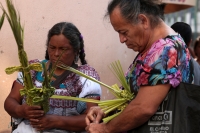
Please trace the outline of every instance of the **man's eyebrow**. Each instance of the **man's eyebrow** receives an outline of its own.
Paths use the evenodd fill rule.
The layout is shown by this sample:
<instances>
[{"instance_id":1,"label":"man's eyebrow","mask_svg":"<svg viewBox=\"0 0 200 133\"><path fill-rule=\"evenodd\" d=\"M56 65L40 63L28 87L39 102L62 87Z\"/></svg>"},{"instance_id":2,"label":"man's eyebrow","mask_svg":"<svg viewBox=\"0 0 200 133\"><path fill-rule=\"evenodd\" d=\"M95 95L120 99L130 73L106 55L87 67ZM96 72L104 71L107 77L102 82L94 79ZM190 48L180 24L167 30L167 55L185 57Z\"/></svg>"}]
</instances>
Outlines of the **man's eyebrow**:
<instances>
[{"instance_id":1,"label":"man's eyebrow","mask_svg":"<svg viewBox=\"0 0 200 133\"><path fill-rule=\"evenodd\" d=\"M118 33L122 32L122 30L117 30Z\"/></svg>"},{"instance_id":2,"label":"man's eyebrow","mask_svg":"<svg viewBox=\"0 0 200 133\"><path fill-rule=\"evenodd\" d=\"M128 31L126 30L118 30L117 32L119 33Z\"/></svg>"}]
</instances>

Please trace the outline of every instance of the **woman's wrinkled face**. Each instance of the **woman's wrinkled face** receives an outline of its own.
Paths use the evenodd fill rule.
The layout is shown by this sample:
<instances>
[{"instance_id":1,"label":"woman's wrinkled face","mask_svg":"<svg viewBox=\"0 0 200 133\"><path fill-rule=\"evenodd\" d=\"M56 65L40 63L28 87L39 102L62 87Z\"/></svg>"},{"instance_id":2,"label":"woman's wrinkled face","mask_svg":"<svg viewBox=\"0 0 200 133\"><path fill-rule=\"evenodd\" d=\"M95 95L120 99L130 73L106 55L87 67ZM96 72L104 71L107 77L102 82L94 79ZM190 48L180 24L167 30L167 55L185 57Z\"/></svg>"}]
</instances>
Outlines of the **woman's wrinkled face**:
<instances>
[{"instance_id":1,"label":"woman's wrinkled face","mask_svg":"<svg viewBox=\"0 0 200 133\"><path fill-rule=\"evenodd\" d=\"M50 38L48 45L48 50L49 58L52 64L55 64L62 52L63 52L62 56L61 56L59 61L60 61L66 65L71 66L75 58L76 54L73 49L74 48L70 45L70 41L63 35L61 34L59 35L55 35Z\"/></svg>"},{"instance_id":2,"label":"woman's wrinkled face","mask_svg":"<svg viewBox=\"0 0 200 133\"><path fill-rule=\"evenodd\" d=\"M120 9L116 7L110 15L110 20L113 27L115 31L119 33L119 38L121 43L125 43L126 44L128 48L135 50L133 51L142 52L144 50L148 42L149 36L148 37L148 32L145 32L145 31L142 24L139 21L138 24L133 24L129 22L128 22L121 16Z\"/></svg>"}]
</instances>

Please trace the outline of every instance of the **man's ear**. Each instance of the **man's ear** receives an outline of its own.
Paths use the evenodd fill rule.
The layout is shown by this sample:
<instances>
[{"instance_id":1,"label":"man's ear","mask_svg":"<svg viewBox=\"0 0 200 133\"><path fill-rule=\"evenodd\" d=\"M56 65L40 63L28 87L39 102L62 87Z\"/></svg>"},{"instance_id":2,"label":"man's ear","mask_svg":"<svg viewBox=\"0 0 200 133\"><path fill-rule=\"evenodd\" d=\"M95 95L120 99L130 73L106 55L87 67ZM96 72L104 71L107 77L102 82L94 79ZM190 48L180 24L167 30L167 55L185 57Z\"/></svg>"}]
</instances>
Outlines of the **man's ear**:
<instances>
[{"instance_id":1,"label":"man's ear","mask_svg":"<svg viewBox=\"0 0 200 133\"><path fill-rule=\"evenodd\" d=\"M139 14L138 17L139 23L141 23L143 25L144 29L148 29L150 25L150 21L148 17L147 16L143 14Z\"/></svg>"}]
</instances>

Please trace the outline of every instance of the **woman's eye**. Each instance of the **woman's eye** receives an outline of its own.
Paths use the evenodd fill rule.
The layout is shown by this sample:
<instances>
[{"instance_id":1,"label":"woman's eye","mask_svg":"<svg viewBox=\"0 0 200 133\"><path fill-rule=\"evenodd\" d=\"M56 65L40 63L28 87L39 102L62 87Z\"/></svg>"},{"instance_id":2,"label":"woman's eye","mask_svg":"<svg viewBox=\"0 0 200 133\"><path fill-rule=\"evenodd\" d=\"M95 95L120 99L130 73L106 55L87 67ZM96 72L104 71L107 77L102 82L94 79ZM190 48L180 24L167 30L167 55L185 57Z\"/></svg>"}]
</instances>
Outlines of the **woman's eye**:
<instances>
[{"instance_id":1,"label":"woman's eye","mask_svg":"<svg viewBox=\"0 0 200 133\"><path fill-rule=\"evenodd\" d=\"M59 50L64 51L68 51L70 49L68 48L62 48Z\"/></svg>"},{"instance_id":2,"label":"woman's eye","mask_svg":"<svg viewBox=\"0 0 200 133\"><path fill-rule=\"evenodd\" d=\"M62 48L62 50L66 50L65 51L69 49L65 48Z\"/></svg>"},{"instance_id":3,"label":"woman's eye","mask_svg":"<svg viewBox=\"0 0 200 133\"><path fill-rule=\"evenodd\" d=\"M49 46L50 49L55 49L55 47Z\"/></svg>"}]
</instances>

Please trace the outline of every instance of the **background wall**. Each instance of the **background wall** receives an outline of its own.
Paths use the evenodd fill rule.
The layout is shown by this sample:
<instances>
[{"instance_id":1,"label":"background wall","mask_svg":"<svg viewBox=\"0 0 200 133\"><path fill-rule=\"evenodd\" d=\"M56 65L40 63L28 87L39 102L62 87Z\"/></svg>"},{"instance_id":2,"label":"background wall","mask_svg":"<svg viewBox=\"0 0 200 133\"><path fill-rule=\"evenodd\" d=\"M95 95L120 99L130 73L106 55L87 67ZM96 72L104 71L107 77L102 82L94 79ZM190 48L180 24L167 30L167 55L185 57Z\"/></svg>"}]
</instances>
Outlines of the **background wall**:
<instances>
[{"instance_id":1,"label":"background wall","mask_svg":"<svg viewBox=\"0 0 200 133\"><path fill-rule=\"evenodd\" d=\"M74 23L79 29L84 37L85 45L86 56L88 63L96 69L101 77L101 81L110 85L117 83L117 80L108 68L108 65L115 60L119 60L123 66L124 70L128 67L134 58L136 53L131 50L127 49L127 47L119 42L118 34L114 31L110 24L108 20L104 20L104 15L106 11L107 5L109 0L41 0L28 0L24 1L20 0L12 0L20 13L21 21L25 28L25 34L24 39L25 51L27 52L29 60L37 58L40 59L44 59L44 55L46 38L48 30L56 23L62 21L68 21ZM17 72L11 75L6 75L4 71L7 67L19 65L18 55L17 50L17 46L7 20L6 20L0 32L0 133L6 133L10 132L10 117L4 110L4 101L10 91L12 84L13 80L15 80ZM106 89L102 87L103 93L102 100L108 99L112 99L114 97ZM4 7L6 7L4 0L0 0ZM2 11L0 11L0 16L2 15Z\"/></svg>"}]
</instances>

